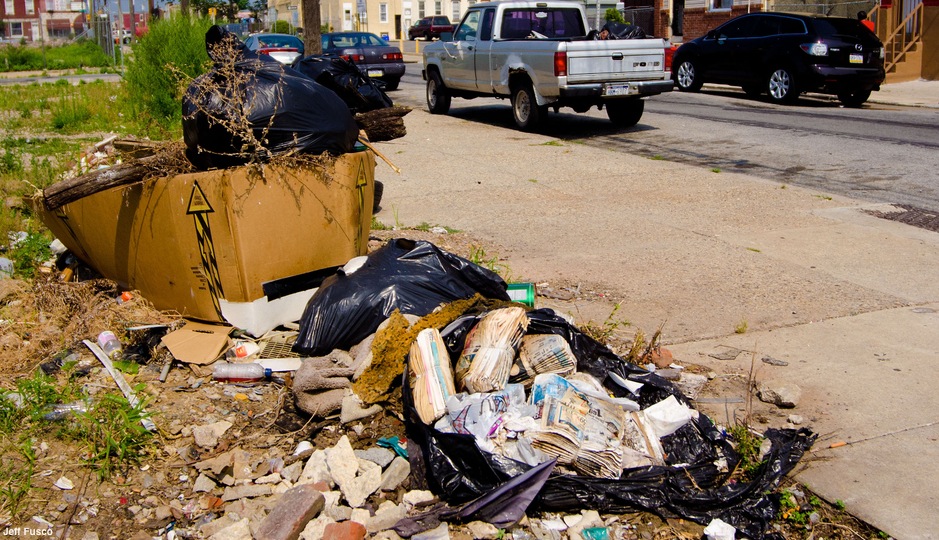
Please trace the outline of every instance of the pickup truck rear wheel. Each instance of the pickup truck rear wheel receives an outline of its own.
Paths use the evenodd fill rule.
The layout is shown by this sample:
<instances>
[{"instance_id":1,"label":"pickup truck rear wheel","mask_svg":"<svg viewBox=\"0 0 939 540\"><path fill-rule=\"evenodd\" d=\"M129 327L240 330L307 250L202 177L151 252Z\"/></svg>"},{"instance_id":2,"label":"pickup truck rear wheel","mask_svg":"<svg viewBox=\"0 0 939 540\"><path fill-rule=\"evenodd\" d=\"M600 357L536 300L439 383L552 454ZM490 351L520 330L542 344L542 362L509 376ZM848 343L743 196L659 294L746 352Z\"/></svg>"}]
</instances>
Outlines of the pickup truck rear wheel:
<instances>
[{"instance_id":1,"label":"pickup truck rear wheel","mask_svg":"<svg viewBox=\"0 0 939 540\"><path fill-rule=\"evenodd\" d=\"M512 91L512 110L514 119L518 128L523 131L532 131L539 126L547 115L547 106L538 106L531 83L526 82L515 86Z\"/></svg>"},{"instance_id":2,"label":"pickup truck rear wheel","mask_svg":"<svg viewBox=\"0 0 939 540\"><path fill-rule=\"evenodd\" d=\"M450 108L451 98L439 75L436 71L430 71L426 88L426 98L429 112L432 114L446 114Z\"/></svg>"},{"instance_id":3,"label":"pickup truck rear wheel","mask_svg":"<svg viewBox=\"0 0 939 540\"><path fill-rule=\"evenodd\" d=\"M635 126L641 118L644 111L644 101L640 99L622 99L608 101L605 106L609 118L616 126L626 128Z\"/></svg>"}]
</instances>

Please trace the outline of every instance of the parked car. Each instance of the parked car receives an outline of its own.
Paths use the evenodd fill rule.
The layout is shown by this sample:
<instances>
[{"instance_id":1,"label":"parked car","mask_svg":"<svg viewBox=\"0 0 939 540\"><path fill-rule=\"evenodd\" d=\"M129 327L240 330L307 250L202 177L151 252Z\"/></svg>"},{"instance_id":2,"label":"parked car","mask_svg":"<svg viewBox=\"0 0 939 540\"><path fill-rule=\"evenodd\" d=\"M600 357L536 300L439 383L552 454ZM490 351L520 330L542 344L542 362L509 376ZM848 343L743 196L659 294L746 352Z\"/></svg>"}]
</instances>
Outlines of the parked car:
<instances>
[{"instance_id":1,"label":"parked car","mask_svg":"<svg viewBox=\"0 0 939 540\"><path fill-rule=\"evenodd\" d=\"M116 30L112 30L112 37L115 44L121 43L126 44L130 44L132 40L132 33L129 29L125 29L120 32Z\"/></svg>"},{"instance_id":2,"label":"parked car","mask_svg":"<svg viewBox=\"0 0 939 540\"><path fill-rule=\"evenodd\" d=\"M373 79L381 80L384 84L386 90L396 90L405 71L403 56L399 48L390 44L375 34L363 32L338 32L322 34L321 38L323 53L337 55L353 62L360 70L364 74Z\"/></svg>"},{"instance_id":3,"label":"parked car","mask_svg":"<svg viewBox=\"0 0 939 540\"><path fill-rule=\"evenodd\" d=\"M703 36L685 43L676 51L671 71L676 85L682 91L698 91L704 83L719 83L741 86L748 95L755 96L767 93L771 101L779 103L793 103L802 92L817 92L836 95L846 107L859 107L868 99L872 91L878 90L885 77L883 43L857 19L773 12L747 14L732 19Z\"/></svg>"},{"instance_id":4,"label":"parked car","mask_svg":"<svg viewBox=\"0 0 939 540\"><path fill-rule=\"evenodd\" d=\"M410 40L415 40L422 37L426 40L439 39L442 33L448 32L452 33L454 30L454 26L446 16L432 16L422 18L408 29L408 35Z\"/></svg>"},{"instance_id":5,"label":"parked car","mask_svg":"<svg viewBox=\"0 0 939 540\"><path fill-rule=\"evenodd\" d=\"M266 54L284 64L288 65L292 64L295 60L303 56L304 50L304 45L302 41L299 37L287 34L267 33L258 33L250 36L244 41L249 50L256 51L262 54Z\"/></svg>"}]
</instances>

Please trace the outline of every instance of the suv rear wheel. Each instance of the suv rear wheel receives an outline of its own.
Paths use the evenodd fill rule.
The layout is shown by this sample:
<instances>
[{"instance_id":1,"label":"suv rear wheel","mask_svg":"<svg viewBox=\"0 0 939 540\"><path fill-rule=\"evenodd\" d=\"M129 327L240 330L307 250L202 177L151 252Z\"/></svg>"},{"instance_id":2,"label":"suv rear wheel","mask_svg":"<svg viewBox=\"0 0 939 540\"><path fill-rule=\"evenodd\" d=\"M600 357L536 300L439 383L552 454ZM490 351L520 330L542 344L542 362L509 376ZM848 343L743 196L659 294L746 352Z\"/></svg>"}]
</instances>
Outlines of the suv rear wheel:
<instances>
[{"instance_id":1,"label":"suv rear wheel","mask_svg":"<svg viewBox=\"0 0 939 540\"><path fill-rule=\"evenodd\" d=\"M796 80L791 69L780 66L773 70L769 75L767 82L767 87L770 100L777 103L792 103L796 101L800 92L798 89Z\"/></svg>"},{"instance_id":2,"label":"suv rear wheel","mask_svg":"<svg viewBox=\"0 0 939 540\"><path fill-rule=\"evenodd\" d=\"M426 98L428 109L431 114L446 114L450 108L451 98L439 75L436 71L430 71L426 88Z\"/></svg>"},{"instance_id":3,"label":"suv rear wheel","mask_svg":"<svg viewBox=\"0 0 939 540\"><path fill-rule=\"evenodd\" d=\"M691 59L679 59L678 67L675 74L675 82L680 90L685 91L695 92L701 89L703 82L700 76L697 64Z\"/></svg>"}]
</instances>

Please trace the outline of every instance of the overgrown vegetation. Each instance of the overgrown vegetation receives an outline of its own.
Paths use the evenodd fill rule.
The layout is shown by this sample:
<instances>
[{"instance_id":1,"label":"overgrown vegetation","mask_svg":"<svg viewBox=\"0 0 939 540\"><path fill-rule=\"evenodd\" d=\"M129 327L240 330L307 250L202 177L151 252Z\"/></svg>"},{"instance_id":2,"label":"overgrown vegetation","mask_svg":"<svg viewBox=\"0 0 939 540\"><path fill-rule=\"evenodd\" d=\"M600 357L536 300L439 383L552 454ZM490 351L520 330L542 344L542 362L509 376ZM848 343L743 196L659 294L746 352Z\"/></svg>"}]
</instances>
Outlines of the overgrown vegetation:
<instances>
[{"instance_id":1,"label":"overgrown vegetation","mask_svg":"<svg viewBox=\"0 0 939 540\"><path fill-rule=\"evenodd\" d=\"M132 60L128 62L125 77L128 101L135 115L141 115L146 122L164 130L172 131L179 128L181 120L181 98L190 81L208 70L209 60L205 45L205 34L212 25L212 20L204 18L173 16L168 19L155 22L146 35L142 36L135 46Z\"/></svg>"},{"instance_id":2,"label":"overgrown vegetation","mask_svg":"<svg viewBox=\"0 0 939 540\"><path fill-rule=\"evenodd\" d=\"M0 72L97 68L105 68L113 65L114 59L107 55L94 41L82 39L74 43L58 46L36 46L23 43L0 48Z\"/></svg>"}]
</instances>

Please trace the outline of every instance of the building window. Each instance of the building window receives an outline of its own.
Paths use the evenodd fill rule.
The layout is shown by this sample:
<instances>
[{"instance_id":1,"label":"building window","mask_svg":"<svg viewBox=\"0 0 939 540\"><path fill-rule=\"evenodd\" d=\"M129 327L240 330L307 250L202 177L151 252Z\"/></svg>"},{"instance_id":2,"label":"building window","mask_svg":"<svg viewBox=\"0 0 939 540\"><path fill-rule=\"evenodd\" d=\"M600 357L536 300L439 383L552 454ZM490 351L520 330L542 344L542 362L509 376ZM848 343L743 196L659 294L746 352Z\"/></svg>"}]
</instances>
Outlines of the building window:
<instances>
[{"instance_id":1,"label":"building window","mask_svg":"<svg viewBox=\"0 0 939 540\"><path fill-rule=\"evenodd\" d=\"M35 12L35 1L33 0L26 0L25 5L27 14L34 14Z\"/></svg>"},{"instance_id":2,"label":"building window","mask_svg":"<svg viewBox=\"0 0 939 540\"><path fill-rule=\"evenodd\" d=\"M23 37L23 27L21 22L11 22L11 36L16 37Z\"/></svg>"},{"instance_id":3,"label":"building window","mask_svg":"<svg viewBox=\"0 0 939 540\"><path fill-rule=\"evenodd\" d=\"M459 2L454 1L451 5L452 5L452 12L451 21L459 21L460 19L461 7Z\"/></svg>"},{"instance_id":4,"label":"building window","mask_svg":"<svg viewBox=\"0 0 939 540\"><path fill-rule=\"evenodd\" d=\"M418 20L424 18L425 16L425 5L423 1L419 1L418 4Z\"/></svg>"},{"instance_id":5,"label":"building window","mask_svg":"<svg viewBox=\"0 0 939 540\"><path fill-rule=\"evenodd\" d=\"M9 17L14 16L15 12L15 9L14 0L5 0L5 14Z\"/></svg>"},{"instance_id":6,"label":"building window","mask_svg":"<svg viewBox=\"0 0 939 540\"><path fill-rule=\"evenodd\" d=\"M379 23L388 23L388 3L379 3Z\"/></svg>"},{"instance_id":7,"label":"building window","mask_svg":"<svg viewBox=\"0 0 939 540\"><path fill-rule=\"evenodd\" d=\"M733 0L708 0L709 11L728 11L732 9L733 5Z\"/></svg>"},{"instance_id":8,"label":"building window","mask_svg":"<svg viewBox=\"0 0 939 540\"><path fill-rule=\"evenodd\" d=\"M438 14L442 14L442 2L440 1L435 1L434 4L434 14L436 15Z\"/></svg>"}]
</instances>

